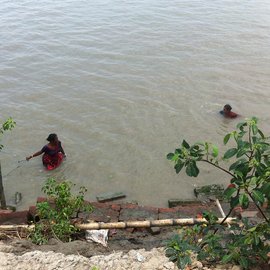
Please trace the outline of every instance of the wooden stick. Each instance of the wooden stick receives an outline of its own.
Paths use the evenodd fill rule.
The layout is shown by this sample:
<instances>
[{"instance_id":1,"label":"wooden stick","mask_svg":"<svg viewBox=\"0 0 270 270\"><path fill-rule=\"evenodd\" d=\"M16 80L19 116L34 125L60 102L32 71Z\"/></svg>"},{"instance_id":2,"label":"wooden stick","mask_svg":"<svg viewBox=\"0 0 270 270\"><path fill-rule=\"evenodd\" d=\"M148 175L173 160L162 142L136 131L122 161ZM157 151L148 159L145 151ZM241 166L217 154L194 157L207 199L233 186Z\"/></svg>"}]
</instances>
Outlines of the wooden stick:
<instances>
[{"instance_id":1,"label":"wooden stick","mask_svg":"<svg viewBox=\"0 0 270 270\"><path fill-rule=\"evenodd\" d=\"M6 209L6 202L4 190L3 185L2 177L1 166L1 161L0 163L0 197L1 209Z\"/></svg>"}]
</instances>

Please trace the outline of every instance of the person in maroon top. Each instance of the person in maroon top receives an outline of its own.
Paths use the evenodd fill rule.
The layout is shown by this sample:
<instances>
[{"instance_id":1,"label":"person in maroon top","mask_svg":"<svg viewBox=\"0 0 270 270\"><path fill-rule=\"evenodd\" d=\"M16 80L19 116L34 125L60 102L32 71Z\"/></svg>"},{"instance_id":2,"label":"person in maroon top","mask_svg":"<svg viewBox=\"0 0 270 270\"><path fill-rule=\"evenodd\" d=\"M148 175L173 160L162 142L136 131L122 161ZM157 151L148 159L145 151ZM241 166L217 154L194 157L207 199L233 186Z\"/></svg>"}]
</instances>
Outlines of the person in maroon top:
<instances>
[{"instance_id":1,"label":"person in maroon top","mask_svg":"<svg viewBox=\"0 0 270 270\"><path fill-rule=\"evenodd\" d=\"M220 111L220 115L221 113L224 117L229 118L235 118L239 115L231 111L232 109L232 107L228 104L226 104L223 109L224 110Z\"/></svg>"},{"instance_id":2,"label":"person in maroon top","mask_svg":"<svg viewBox=\"0 0 270 270\"><path fill-rule=\"evenodd\" d=\"M43 164L48 170L52 170L59 166L66 155L60 141L59 142L58 137L57 135L53 133L48 136L47 141L49 141L50 142L46 145L39 151L28 157L26 157L27 162L28 161L32 158L40 155L43 154L42 158Z\"/></svg>"}]
</instances>

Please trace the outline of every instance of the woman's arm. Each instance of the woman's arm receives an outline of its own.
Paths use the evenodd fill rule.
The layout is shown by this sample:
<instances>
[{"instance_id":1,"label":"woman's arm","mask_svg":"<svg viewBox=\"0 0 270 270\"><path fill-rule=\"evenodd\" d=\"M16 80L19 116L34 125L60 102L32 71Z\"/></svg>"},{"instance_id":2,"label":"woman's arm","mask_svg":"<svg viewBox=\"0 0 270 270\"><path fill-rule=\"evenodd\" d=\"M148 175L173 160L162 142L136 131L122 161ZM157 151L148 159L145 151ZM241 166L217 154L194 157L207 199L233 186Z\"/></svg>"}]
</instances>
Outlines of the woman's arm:
<instances>
[{"instance_id":1,"label":"woman's arm","mask_svg":"<svg viewBox=\"0 0 270 270\"><path fill-rule=\"evenodd\" d=\"M64 156L65 158L66 156L65 152L62 146L60 140L59 142L59 146L60 152L62 152Z\"/></svg>"},{"instance_id":2,"label":"woman's arm","mask_svg":"<svg viewBox=\"0 0 270 270\"><path fill-rule=\"evenodd\" d=\"M32 158L40 155L44 152L43 151L39 151L37 152L32 155L28 157L26 157L27 162L28 161Z\"/></svg>"}]
</instances>

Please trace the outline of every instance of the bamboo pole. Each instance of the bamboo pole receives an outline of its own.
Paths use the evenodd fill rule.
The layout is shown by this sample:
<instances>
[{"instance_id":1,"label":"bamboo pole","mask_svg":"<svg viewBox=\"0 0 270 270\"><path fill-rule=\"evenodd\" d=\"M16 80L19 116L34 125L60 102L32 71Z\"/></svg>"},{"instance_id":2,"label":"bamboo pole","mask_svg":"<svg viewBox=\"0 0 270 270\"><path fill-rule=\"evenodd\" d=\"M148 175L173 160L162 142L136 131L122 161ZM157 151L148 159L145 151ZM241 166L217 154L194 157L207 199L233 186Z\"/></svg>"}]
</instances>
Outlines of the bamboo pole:
<instances>
[{"instance_id":1,"label":"bamboo pole","mask_svg":"<svg viewBox=\"0 0 270 270\"><path fill-rule=\"evenodd\" d=\"M206 219L200 218L188 218L182 219L184 218L180 219L170 219L158 220L138 221L116 222L109 223L97 222L81 224L75 224L75 225L78 229L85 230L109 229L115 229L136 228L146 228L155 227L174 226L178 226L176 225L182 226L198 224L208 223ZM234 218L228 218L225 223L233 223L236 219ZM221 223L223 219L224 218L219 218L217 222L217 223Z\"/></svg>"},{"instance_id":2,"label":"bamboo pole","mask_svg":"<svg viewBox=\"0 0 270 270\"><path fill-rule=\"evenodd\" d=\"M200 218L185 218L180 219L169 219L157 220L137 221L117 222L107 223L99 222L85 223L83 224L75 223L76 227L81 230L112 229L138 228L162 227L167 226L182 226L198 224L204 224L208 223L206 219ZM34 229L36 225L0 225L0 231L25 230L30 231ZM228 218L225 223L232 223L237 220L234 218ZM223 219L219 217L217 223L221 223Z\"/></svg>"},{"instance_id":3,"label":"bamboo pole","mask_svg":"<svg viewBox=\"0 0 270 270\"><path fill-rule=\"evenodd\" d=\"M8 231L21 230L19 229L24 230L30 231L33 230L35 227L35 225L0 225L0 231Z\"/></svg>"}]
</instances>

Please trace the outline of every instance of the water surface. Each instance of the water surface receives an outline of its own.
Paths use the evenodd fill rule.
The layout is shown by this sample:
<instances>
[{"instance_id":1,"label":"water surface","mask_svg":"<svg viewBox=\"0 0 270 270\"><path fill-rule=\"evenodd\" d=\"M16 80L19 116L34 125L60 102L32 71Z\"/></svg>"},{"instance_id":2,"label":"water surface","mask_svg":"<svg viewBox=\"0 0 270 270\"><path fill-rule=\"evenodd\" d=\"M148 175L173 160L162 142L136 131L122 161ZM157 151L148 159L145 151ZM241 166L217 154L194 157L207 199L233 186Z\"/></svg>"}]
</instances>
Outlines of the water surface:
<instances>
[{"instance_id":1,"label":"water surface","mask_svg":"<svg viewBox=\"0 0 270 270\"><path fill-rule=\"evenodd\" d=\"M0 154L7 200L11 200L16 191L23 193L21 208L34 203L36 197L42 194L40 189L48 176L71 180L79 186L83 185L88 188L87 199L92 200L100 193L119 191L125 192L129 201L136 200L141 204L165 206L170 198L192 198L194 185L213 183L225 183L229 180L224 173L202 166L200 176L195 179L189 178L183 173L176 175L171 164L166 159L166 155L175 149L184 138L189 141L208 140L221 145L223 135L233 129L238 121L222 119L218 112L225 103L230 103L235 111L242 115L242 119L255 115L259 117L263 129L269 132L270 38L270 2L265 0L258 1L162 0L138 0L134 1L106 0L95 1L77 0L62 1L2 0L0 7L0 88L1 120L11 116L18 122L16 128L4 138L5 150ZM59 135L68 157L64 164L52 173L44 171L39 157L28 162L17 162L41 149L48 134L53 132Z\"/></svg>"}]
</instances>

